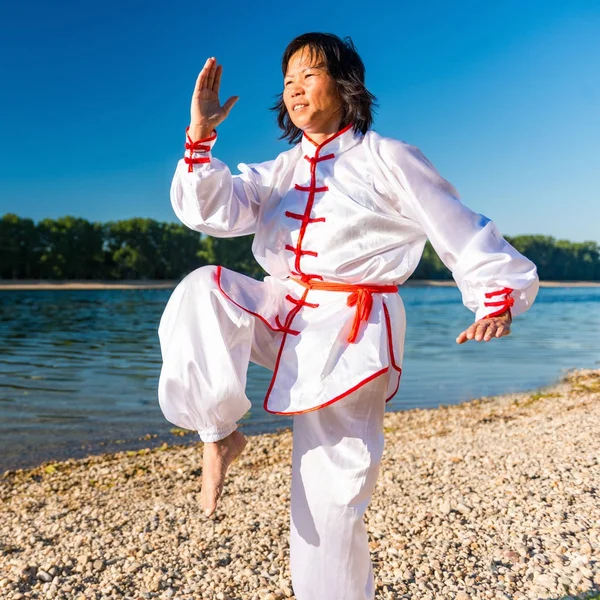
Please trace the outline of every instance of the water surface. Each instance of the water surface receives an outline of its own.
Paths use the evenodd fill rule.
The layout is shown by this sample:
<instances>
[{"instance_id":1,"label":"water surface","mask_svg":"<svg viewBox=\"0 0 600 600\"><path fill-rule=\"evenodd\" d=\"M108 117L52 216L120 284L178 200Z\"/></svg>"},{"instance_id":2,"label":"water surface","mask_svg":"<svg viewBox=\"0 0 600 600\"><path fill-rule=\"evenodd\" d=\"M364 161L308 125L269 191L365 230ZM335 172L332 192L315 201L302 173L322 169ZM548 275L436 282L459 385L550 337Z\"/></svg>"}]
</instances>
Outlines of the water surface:
<instances>
[{"instance_id":1,"label":"water surface","mask_svg":"<svg viewBox=\"0 0 600 600\"><path fill-rule=\"evenodd\" d=\"M170 290L63 290L55 291L0 291L0 470L36 464L42 460L84 455L91 452L138 447L156 441L179 439L169 434L173 426L165 421L157 404L156 389L161 361L156 329ZM388 404L388 411L455 403L480 396L532 389L553 383L569 368L596 367L600 364L600 288L543 288L532 310L514 321L512 336L484 344L471 342L458 347L454 338L472 322L472 314L463 305L456 287L417 287L401 289L408 321L402 380L398 394ZM247 391L253 407L243 422L244 432L255 433L271 431L291 425L290 419L266 414L261 407L270 376L266 370L251 364Z\"/></svg>"}]
</instances>

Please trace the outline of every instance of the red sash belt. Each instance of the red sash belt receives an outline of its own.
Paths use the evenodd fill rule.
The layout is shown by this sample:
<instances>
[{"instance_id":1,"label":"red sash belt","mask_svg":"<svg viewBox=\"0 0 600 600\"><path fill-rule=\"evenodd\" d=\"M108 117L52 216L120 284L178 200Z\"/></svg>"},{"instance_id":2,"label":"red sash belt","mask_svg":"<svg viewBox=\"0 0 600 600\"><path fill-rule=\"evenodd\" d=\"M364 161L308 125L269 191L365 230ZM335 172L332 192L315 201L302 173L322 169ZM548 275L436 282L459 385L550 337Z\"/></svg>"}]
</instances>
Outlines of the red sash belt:
<instances>
[{"instance_id":1,"label":"red sash belt","mask_svg":"<svg viewBox=\"0 0 600 600\"><path fill-rule=\"evenodd\" d=\"M347 305L350 307L356 306L355 316L350 334L347 341L353 344L357 338L361 322L367 322L371 312L373 301L372 294L377 293L397 293L399 287L395 285L376 285L346 284L342 283L313 280L307 282L294 278L290 278L295 282L311 290L342 292L350 293L347 299Z\"/></svg>"}]
</instances>

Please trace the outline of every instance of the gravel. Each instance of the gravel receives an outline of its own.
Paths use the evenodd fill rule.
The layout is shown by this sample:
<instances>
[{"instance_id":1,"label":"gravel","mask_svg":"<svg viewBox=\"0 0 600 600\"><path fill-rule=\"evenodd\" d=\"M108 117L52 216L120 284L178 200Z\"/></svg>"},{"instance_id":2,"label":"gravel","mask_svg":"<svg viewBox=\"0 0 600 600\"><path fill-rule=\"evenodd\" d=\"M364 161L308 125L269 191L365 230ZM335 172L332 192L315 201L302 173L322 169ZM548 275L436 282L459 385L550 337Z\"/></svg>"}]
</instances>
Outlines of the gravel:
<instances>
[{"instance_id":1,"label":"gravel","mask_svg":"<svg viewBox=\"0 0 600 600\"><path fill-rule=\"evenodd\" d=\"M535 393L506 395L432 409L417 409L385 415L386 449L376 493L366 516L379 599L450 600L503 599L561 599L596 597L600 586L600 371L574 371L557 385ZM201 445L167 446L44 464L33 469L6 472L0 479L0 598L8 600L43 599L69 600L148 599L201 600L281 600L293 597L289 567L288 533L291 433L250 437L247 449L231 469L217 514L206 520L200 511Z\"/></svg>"}]
</instances>

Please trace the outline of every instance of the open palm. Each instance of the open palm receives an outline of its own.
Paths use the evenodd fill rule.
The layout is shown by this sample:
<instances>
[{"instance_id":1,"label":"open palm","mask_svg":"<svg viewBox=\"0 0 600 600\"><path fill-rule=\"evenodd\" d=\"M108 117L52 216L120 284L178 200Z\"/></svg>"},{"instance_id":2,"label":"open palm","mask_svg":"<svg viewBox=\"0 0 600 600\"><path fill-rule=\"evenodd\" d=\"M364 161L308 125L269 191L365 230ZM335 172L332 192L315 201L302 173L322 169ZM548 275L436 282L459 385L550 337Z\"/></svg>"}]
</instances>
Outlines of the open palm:
<instances>
[{"instance_id":1,"label":"open palm","mask_svg":"<svg viewBox=\"0 0 600 600\"><path fill-rule=\"evenodd\" d=\"M192 98L191 105L190 137L194 140L202 139L210 136L213 130L226 119L231 109L237 100L238 96L232 96L221 106L219 99L219 94L222 72L222 65L218 65L215 58L211 56L206 62L197 79Z\"/></svg>"}]
</instances>

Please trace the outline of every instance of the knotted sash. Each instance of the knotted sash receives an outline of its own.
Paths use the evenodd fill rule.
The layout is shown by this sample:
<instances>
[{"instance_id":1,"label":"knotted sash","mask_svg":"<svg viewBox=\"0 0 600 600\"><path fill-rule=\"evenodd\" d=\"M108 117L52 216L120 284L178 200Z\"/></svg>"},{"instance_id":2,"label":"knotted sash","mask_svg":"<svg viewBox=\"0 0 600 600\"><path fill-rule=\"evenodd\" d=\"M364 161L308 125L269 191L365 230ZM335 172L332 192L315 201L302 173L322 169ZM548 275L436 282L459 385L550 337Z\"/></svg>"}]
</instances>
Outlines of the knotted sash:
<instances>
[{"instance_id":1,"label":"knotted sash","mask_svg":"<svg viewBox=\"0 0 600 600\"><path fill-rule=\"evenodd\" d=\"M360 328L362 322L367 322L372 309L374 293L397 293L399 287L395 285L377 285L345 284L341 283L316 280L304 281L294 278L290 278L295 282L310 290L341 292L349 293L346 304L350 307L356 306L355 316L349 336L346 340L350 343L355 343L357 339Z\"/></svg>"}]
</instances>

